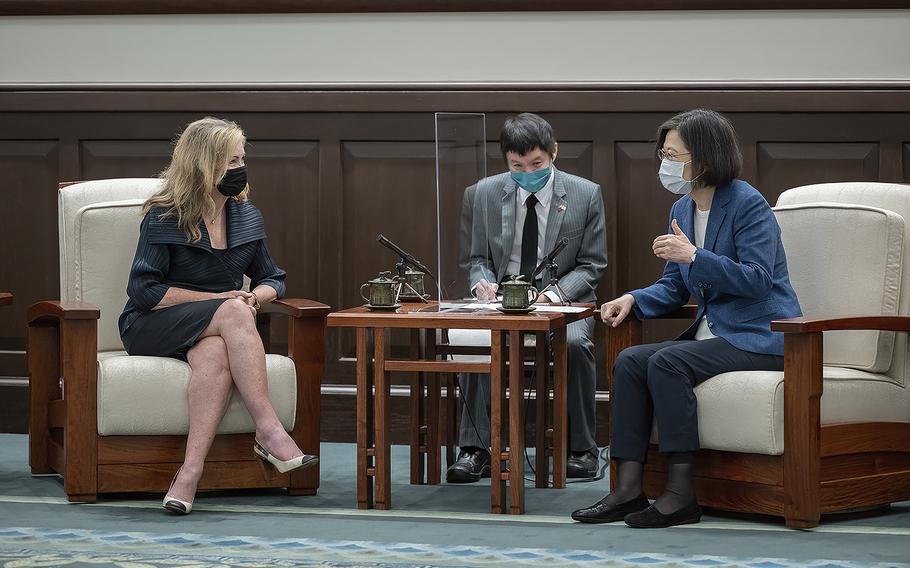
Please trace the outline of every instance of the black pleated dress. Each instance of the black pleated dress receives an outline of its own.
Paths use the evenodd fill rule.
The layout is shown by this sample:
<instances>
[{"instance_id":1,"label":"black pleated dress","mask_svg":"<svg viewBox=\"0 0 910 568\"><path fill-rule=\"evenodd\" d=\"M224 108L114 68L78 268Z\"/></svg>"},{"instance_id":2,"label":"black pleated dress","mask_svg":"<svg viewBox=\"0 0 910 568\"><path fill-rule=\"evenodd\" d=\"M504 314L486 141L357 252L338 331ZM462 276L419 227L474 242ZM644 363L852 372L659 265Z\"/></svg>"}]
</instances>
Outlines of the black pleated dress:
<instances>
[{"instance_id":1,"label":"black pleated dress","mask_svg":"<svg viewBox=\"0 0 910 568\"><path fill-rule=\"evenodd\" d=\"M226 204L228 249L213 249L204 223L200 222L201 240L191 244L174 216L161 217L165 209L155 208L142 219L139 241L132 266L127 290L129 298L119 320L119 328L124 347L130 355L148 355L186 359L186 353L198 340L225 299L212 299L186 303L154 310L170 287L206 292L219 293L242 288L244 274L251 278L251 290L262 283L273 287L281 298L285 292L285 272L275 265L265 241L266 236L261 213L250 203L229 199Z\"/></svg>"}]
</instances>

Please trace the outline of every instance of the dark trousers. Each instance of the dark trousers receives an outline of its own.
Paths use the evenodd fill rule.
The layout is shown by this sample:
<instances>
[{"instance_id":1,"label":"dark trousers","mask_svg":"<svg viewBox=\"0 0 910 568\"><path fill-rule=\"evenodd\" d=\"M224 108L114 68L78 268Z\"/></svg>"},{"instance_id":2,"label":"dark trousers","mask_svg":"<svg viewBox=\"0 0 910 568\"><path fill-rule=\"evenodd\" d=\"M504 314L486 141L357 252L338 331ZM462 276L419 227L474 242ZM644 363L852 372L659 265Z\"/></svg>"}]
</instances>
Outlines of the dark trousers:
<instances>
[{"instance_id":1,"label":"dark trousers","mask_svg":"<svg viewBox=\"0 0 910 568\"><path fill-rule=\"evenodd\" d=\"M611 393L613 420L610 457L645 462L653 421L656 416L660 452L693 452L699 449L697 414L697 402L694 392L695 386L716 375L731 371L766 370L783 370L783 356L752 353L738 349L719 337L700 341L682 340L635 346L622 350L614 365L613 389Z\"/></svg>"},{"instance_id":2,"label":"dark trousers","mask_svg":"<svg viewBox=\"0 0 910 568\"><path fill-rule=\"evenodd\" d=\"M577 452L596 451L595 427L596 363L592 338L594 334L594 318L588 318L567 325L567 369L568 373L567 396L567 413L569 420L569 450ZM490 378L489 374L461 373L458 378L463 402L460 420L459 445L463 447L473 447L488 448L490 441Z\"/></svg>"}]
</instances>

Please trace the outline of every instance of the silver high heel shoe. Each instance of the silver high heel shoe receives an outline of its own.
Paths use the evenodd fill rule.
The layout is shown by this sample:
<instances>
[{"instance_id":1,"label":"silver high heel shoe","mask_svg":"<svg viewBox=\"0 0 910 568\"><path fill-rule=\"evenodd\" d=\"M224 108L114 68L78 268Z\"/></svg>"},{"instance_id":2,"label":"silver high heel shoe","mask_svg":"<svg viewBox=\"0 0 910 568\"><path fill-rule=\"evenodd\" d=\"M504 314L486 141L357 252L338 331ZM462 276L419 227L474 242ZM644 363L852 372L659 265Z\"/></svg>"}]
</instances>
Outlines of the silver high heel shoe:
<instances>
[{"instance_id":1,"label":"silver high heel shoe","mask_svg":"<svg viewBox=\"0 0 910 568\"><path fill-rule=\"evenodd\" d=\"M192 511L193 503L183 501L169 495L169 493L179 474L180 470L178 468L178 472L175 475L169 488L168 492L165 496L162 503L163 508L172 513L183 515L188 515Z\"/></svg>"},{"instance_id":2,"label":"silver high heel shoe","mask_svg":"<svg viewBox=\"0 0 910 568\"><path fill-rule=\"evenodd\" d=\"M281 460L274 456L257 441L254 441L254 453L260 458L273 465L282 474L295 470L308 468L318 464L318 457L306 454L301 455L288 460Z\"/></svg>"}]
</instances>

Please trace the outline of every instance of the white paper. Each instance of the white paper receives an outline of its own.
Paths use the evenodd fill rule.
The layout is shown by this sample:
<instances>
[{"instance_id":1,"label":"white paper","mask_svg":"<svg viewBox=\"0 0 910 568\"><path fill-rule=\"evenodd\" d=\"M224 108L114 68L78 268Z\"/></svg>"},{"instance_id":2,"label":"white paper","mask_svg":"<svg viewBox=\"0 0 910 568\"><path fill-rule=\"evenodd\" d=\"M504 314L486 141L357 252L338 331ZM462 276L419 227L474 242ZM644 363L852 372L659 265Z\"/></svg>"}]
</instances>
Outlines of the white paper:
<instances>
[{"instance_id":1,"label":"white paper","mask_svg":"<svg viewBox=\"0 0 910 568\"><path fill-rule=\"evenodd\" d=\"M489 310L495 310L502 305L498 302L494 303L480 302L470 302L468 303L440 303L439 306L440 311L449 310L468 310L472 311ZM584 311L589 308L578 306L568 306L550 305L534 304L536 311L543 312L566 313L578 313Z\"/></svg>"},{"instance_id":2,"label":"white paper","mask_svg":"<svg viewBox=\"0 0 910 568\"><path fill-rule=\"evenodd\" d=\"M537 311L544 312L571 313L577 313L582 312L588 309L587 307L573 306L544 305L535 304Z\"/></svg>"},{"instance_id":3,"label":"white paper","mask_svg":"<svg viewBox=\"0 0 910 568\"><path fill-rule=\"evenodd\" d=\"M483 310L494 310L502 304L498 303L485 303L479 302L457 303L447 303L443 302L439 304L439 308L441 311L446 310L453 310L457 309L462 310L478 311Z\"/></svg>"}]
</instances>

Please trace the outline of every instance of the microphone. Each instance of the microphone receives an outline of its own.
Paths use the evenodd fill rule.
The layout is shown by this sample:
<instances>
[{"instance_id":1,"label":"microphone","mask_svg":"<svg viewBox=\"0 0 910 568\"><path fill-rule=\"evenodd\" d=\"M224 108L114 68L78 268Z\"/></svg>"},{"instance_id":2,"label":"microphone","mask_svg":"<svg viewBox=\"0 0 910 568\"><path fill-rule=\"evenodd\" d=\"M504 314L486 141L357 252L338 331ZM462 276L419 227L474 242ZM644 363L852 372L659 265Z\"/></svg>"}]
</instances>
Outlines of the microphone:
<instances>
[{"instance_id":1,"label":"microphone","mask_svg":"<svg viewBox=\"0 0 910 568\"><path fill-rule=\"evenodd\" d=\"M542 260L533 272L530 278L530 282L534 282L537 275L553 261L557 256L568 244L568 239L564 237L557 242L554 247Z\"/></svg>"},{"instance_id":2,"label":"microphone","mask_svg":"<svg viewBox=\"0 0 910 568\"><path fill-rule=\"evenodd\" d=\"M430 276L431 279L435 280L429 268L428 268L421 262L381 234L377 235L377 241L394 252L406 263Z\"/></svg>"}]
</instances>

